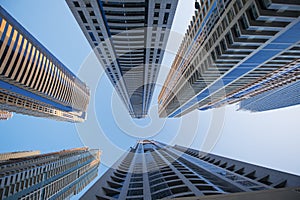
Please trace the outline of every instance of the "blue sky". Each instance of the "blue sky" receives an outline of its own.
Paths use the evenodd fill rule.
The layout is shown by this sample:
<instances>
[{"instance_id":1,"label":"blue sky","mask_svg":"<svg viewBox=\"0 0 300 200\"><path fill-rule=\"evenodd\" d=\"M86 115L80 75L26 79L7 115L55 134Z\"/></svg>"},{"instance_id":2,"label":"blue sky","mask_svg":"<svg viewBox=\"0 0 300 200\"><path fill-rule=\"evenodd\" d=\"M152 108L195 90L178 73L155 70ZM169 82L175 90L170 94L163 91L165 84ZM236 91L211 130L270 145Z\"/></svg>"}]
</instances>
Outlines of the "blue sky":
<instances>
[{"instance_id":1,"label":"blue sky","mask_svg":"<svg viewBox=\"0 0 300 200\"><path fill-rule=\"evenodd\" d=\"M7 121L0 122L1 137L0 144L0 152L5 152L23 150L39 150L43 153L82 146L88 146L92 148L99 148L103 151L102 158L102 164L99 171L99 175L103 174L107 168L123 153L139 139L148 138L155 139L170 144L180 144L197 149L203 148L204 141L214 141L210 144L206 142L204 146L214 153L244 161L300 175L299 146L300 137L299 128L299 118L300 106L298 106L260 113L252 113L241 111L236 111L237 105L203 112L195 111L179 119L159 119L156 112L157 95L175 55L181 38L184 33L194 11L194 0L180 0L172 29L172 33L169 42L153 99L149 117L142 120L132 120L119 100L112 87L102 70L81 30L64 1L17 0L0 0L1 5L52 53L84 81L91 84L92 93L87 122L80 124L75 124L15 114L13 118ZM101 80L89 80L92 75Z\"/></svg>"}]
</instances>

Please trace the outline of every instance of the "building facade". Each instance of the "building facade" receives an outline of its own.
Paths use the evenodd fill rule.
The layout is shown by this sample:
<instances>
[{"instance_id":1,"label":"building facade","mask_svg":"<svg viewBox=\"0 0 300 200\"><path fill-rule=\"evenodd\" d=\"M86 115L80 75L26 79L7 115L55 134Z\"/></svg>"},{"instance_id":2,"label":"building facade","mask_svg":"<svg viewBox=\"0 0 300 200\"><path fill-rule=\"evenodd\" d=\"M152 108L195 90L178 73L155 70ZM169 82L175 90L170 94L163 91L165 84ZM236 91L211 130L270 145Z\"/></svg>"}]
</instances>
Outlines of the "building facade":
<instances>
[{"instance_id":1,"label":"building facade","mask_svg":"<svg viewBox=\"0 0 300 200\"><path fill-rule=\"evenodd\" d=\"M279 72L272 76L262 81L256 86L252 86L253 90L248 90L243 93L241 93L239 97L247 97L243 99L240 103L240 110L247 110L253 112L258 112L271 110L283 108L298 105L300 104L300 59L299 59L286 66L286 68L279 70Z\"/></svg>"},{"instance_id":2,"label":"building facade","mask_svg":"<svg viewBox=\"0 0 300 200\"><path fill-rule=\"evenodd\" d=\"M300 177L295 175L290 174L227 158L202 152L176 145L174 146L168 146L158 142L145 140L140 141L119 159L81 198L83 200L103 200L112 199L133 200L173 198L214 195L241 192L249 192L279 188L294 187L300 186Z\"/></svg>"},{"instance_id":3,"label":"building facade","mask_svg":"<svg viewBox=\"0 0 300 200\"><path fill-rule=\"evenodd\" d=\"M7 120L11 118L12 118L13 114L13 113L3 110L0 110L0 120Z\"/></svg>"},{"instance_id":4,"label":"building facade","mask_svg":"<svg viewBox=\"0 0 300 200\"><path fill-rule=\"evenodd\" d=\"M57 152L12 159L0 163L0 199L14 200L19 199L25 200L34 199L36 200L41 199L53 199L57 200L68 199L79 192L97 176L99 163L100 163L100 154L99 150L90 150L87 148L77 148L75 149L65 150Z\"/></svg>"},{"instance_id":5,"label":"building facade","mask_svg":"<svg viewBox=\"0 0 300 200\"><path fill-rule=\"evenodd\" d=\"M86 112L89 100L89 90L85 84L81 81L26 30L11 16L0 6L0 61L0 109L18 113L40 117L44 117L57 120L76 122L83 122L86 118Z\"/></svg>"},{"instance_id":6,"label":"building facade","mask_svg":"<svg viewBox=\"0 0 300 200\"><path fill-rule=\"evenodd\" d=\"M87 0L83 1L71 0L66 0L68 5L100 62L112 84L127 108L131 116L135 118L142 118L147 115L161 63L176 9L178 0L140 0L134 1L112 0L107 1L105 0Z\"/></svg>"},{"instance_id":7,"label":"building facade","mask_svg":"<svg viewBox=\"0 0 300 200\"><path fill-rule=\"evenodd\" d=\"M40 151L18 151L18 152L2 153L0 153L0 162L3 161L5 161L11 159L26 157L31 156L39 155L40 153Z\"/></svg>"},{"instance_id":8,"label":"building facade","mask_svg":"<svg viewBox=\"0 0 300 200\"><path fill-rule=\"evenodd\" d=\"M226 0L222 1L212 0L200 1L200 7L190 24L181 45L158 99L160 117L179 117L195 109L205 110L232 103L236 103L259 93L256 89L263 90L259 87L273 75L282 69L286 69L286 66L292 68L295 61L300 58L299 44L300 38L299 32L300 30L300 9L299 2L294 1L266 0L262 1L258 0Z\"/></svg>"}]
</instances>

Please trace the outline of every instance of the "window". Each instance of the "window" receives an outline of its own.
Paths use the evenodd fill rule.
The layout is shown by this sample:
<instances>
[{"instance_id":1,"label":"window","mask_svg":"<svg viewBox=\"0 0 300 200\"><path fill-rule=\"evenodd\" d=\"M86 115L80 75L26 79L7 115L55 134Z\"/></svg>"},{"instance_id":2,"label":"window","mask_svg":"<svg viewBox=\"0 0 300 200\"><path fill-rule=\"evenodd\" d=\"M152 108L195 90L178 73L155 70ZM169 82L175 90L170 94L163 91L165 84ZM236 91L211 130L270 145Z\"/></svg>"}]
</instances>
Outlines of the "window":
<instances>
[{"instance_id":1,"label":"window","mask_svg":"<svg viewBox=\"0 0 300 200\"><path fill-rule=\"evenodd\" d=\"M164 34L162 33L160 37L160 38L161 43L164 39Z\"/></svg>"},{"instance_id":2,"label":"window","mask_svg":"<svg viewBox=\"0 0 300 200\"><path fill-rule=\"evenodd\" d=\"M96 40L93 33L91 32L89 32L90 38L91 36L92 41L96 41Z\"/></svg>"},{"instance_id":3,"label":"window","mask_svg":"<svg viewBox=\"0 0 300 200\"><path fill-rule=\"evenodd\" d=\"M90 11L89 14L91 16L95 16L95 15L94 11Z\"/></svg>"},{"instance_id":4,"label":"window","mask_svg":"<svg viewBox=\"0 0 300 200\"><path fill-rule=\"evenodd\" d=\"M88 30L91 30L90 26L86 26L87 31Z\"/></svg>"},{"instance_id":5,"label":"window","mask_svg":"<svg viewBox=\"0 0 300 200\"><path fill-rule=\"evenodd\" d=\"M78 11L80 17L83 23L87 23L87 21L85 17L83 12L82 11Z\"/></svg>"},{"instance_id":6,"label":"window","mask_svg":"<svg viewBox=\"0 0 300 200\"><path fill-rule=\"evenodd\" d=\"M157 54L160 54L161 53L161 49L157 49Z\"/></svg>"},{"instance_id":7,"label":"window","mask_svg":"<svg viewBox=\"0 0 300 200\"><path fill-rule=\"evenodd\" d=\"M167 24L169 15L169 13L165 13L164 15L163 24Z\"/></svg>"},{"instance_id":8,"label":"window","mask_svg":"<svg viewBox=\"0 0 300 200\"><path fill-rule=\"evenodd\" d=\"M155 9L160 9L160 4L158 3L155 4Z\"/></svg>"},{"instance_id":9,"label":"window","mask_svg":"<svg viewBox=\"0 0 300 200\"><path fill-rule=\"evenodd\" d=\"M75 7L80 7L79 3L76 1L74 2L73 2Z\"/></svg>"},{"instance_id":10,"label":"window","mask_svg":"<svg viewBox=\"0 0 300 200\"><path fill-rule=\"evenodd\" d=\"M154 12L154 17L159 17L159 12Z\"/></svg>"},{"instance_id":11,"label":"window","mask_svg":"<svg viewBox=\"0 0 300 200\"><path fill-rule=\"evenodd\" d=\"M90 3L86 3L86 7L92 7Z\"/></svg>"},{"instance_id":12,"label":"window","mask_svg":"<svg viewBox=\"0 0 300 200\"><path fill-rule=\"evenodd\" d=\"M97 19L92 19L92 20L94 24L98 23Z\"/></svg>"},{"instance_id":13,"label":"window","mask_svg":"<svg viewBox=\"0 0 300 200\"><path fill-rule=\"evenodd\" d=\"M154 24L158 24L158 20L154 20L153 23Z\"/></svg>"},{"instance_id":14,"label":"window","mask_svg":"<svg viewBox=\"0 0 300 200\"><path fill-rule=\"evenodd\" d=\"M100 30L100 27L99 26L95 26L96 30Z\"/></svg>"},{"instance_id":15,"label":"window","mask_svg":"<svg viewBox=\"0 0 300 200\"><path fill-rule=\"evenodd\" d=\"M171 8L171 4L167 3L169 4L166 4L166 9L170 9Z\"/></svg>"}]
</instances>

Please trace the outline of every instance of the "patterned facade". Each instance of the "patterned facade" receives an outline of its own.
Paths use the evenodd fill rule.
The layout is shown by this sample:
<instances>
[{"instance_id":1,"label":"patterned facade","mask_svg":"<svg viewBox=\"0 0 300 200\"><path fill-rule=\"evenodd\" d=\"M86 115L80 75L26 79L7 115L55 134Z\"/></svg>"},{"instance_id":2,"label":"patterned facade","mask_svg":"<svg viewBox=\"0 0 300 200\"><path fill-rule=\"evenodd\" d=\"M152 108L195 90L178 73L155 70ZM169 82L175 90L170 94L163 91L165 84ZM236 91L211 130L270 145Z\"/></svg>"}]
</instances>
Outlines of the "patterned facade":
<instances>
[{"instance_id":1,"label":"patterned facade","mask_svg":"<svg viewBox=\"0 0 300 200\"><path fill-rule=\"evenodd\" d=\"M221 194L258 191L278 188L293 187L300 187L300 177L295 175L290 174L227 158L216 155L206 153L176 145L170 146L157 142L145 140L140 141L119 159L81 198L83 200L106 200L110 199L135 200L172 198L215 195Z\"/></svg>"},{"instance_id":2,"label":"patterned facade","mask_svg":"<svg viewBox=\"0 0 300 200\"><path fill-rule=\"evenodd\" d=\"M34 200L42 199L57 200L68 199L79 192L97 176L99 163L100 163L100 154L99 150L90 150L87 148L79 148L75 149L65 150L62 151L51 153L25 157L12 159L0 163L0 199L14 200L19 199L23 200L36 199Z\"/></svg>"},{"instance_id":3,"label":"patterned facade","mask_svg":"<svg viewBox=\"0 0 300 200\"><path fill-rule=\"evenodd\" d=\"M162 61L170 30L173 20L178 0L138 0L134 1L130 0L99 0L101 1L93 0L82 1L72 0L66 0L66 1L79 25L98 58L108 77L128 110L130 115L135 118L142 118L147 115L161 63Z\"/></svg>"},{"instance_id":4,"label":"patterned facade","mask_svg":"<svg viewBox=\"0 0 300 200\"><path fill-rule=\"evenodd\" d=\"M282 69L277 73L262 82L252 90L247 92L240 96L249 96L243 99L240 103L240 110L248 110L252 112L258 112L271 110L283 108L298 105L300 104L300 59L299 59L289 65L284 69Z\"/></svg>"},{"instance_id":5,"label":"patterned facade","mask_svg":"<svg viewBox=\"0 0 300 200\"><path fill-rule=\"evenodd\" d=\"M26 30L11 16L0 6L0 61L0 109L18 113L40 117L44 117L59 120L73 122L83 122L86 118L86 112L89 100L89 90L85 84L81 81Z\"/></svg>"},{"instance_id":6,"label":"patterned facade","mask_svg":"<svg viewBox=\"0 0 300 200\"><path fill-rule=\"evenodd\" d=\"M206 0L200 2L200 7L193 18L169 73L159 97L159 113L160 117L179 117L195 109L205 110L222 106L227 104L239 102L263 91L265 88L261 86L272 76L280 75L279 71L294 67L293 63L300 58L300 35L298 34L300 30L300 3L297 1L265 0ZM286 80L276 79L286 82Z\"/></svg>"}]
</instances>

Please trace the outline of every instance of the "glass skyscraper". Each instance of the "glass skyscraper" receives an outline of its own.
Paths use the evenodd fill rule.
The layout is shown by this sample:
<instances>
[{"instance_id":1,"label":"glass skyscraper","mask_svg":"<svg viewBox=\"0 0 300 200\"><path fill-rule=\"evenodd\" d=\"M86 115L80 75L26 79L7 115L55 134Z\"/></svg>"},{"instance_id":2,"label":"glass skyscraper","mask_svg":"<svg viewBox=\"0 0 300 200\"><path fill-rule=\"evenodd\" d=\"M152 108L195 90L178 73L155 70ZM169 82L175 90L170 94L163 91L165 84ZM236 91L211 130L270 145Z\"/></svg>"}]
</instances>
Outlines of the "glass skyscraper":
<instances>
[{"instance_id":1,"label":"glass skyscraper","mask_svg":"<svg viewBox=\"0 0 300 200\"><path fill-rule=\"evenodd\" d=\"M97 176L99 163L100 163L100 154L99 150L90 150L87 148L74 148L76 149L65 150L57 152L37 155L32 154L31 152L27 152L21 157L15 158L11 157L5 160L0 162L0 199L13 200L19 199L24 200L33 200L51 199L59 200L68 199L79 192Z\"/></svg>"},{"instance_id":2,"label":"glass skyscraper","mask_svg":"<svg viewBox=\"0 0 300 200\"><path fill-rule=\"evenodd\" d=\"M300 177L298 176L274 170L243 162L220 156L206 153L176 145L170 146L154 141L145 140L140 141L120 158L82 197L81 200L105 200L109 199L132 200L140 200L185 197L216 195L222 194L242 192L249 192L279 188L294 187L300 186Z\"/></svg>"},{"instance_id":3,"label":"glass skyscraper","mask_svg":"<svg viewBox=\"0 0 300 200\"><path fill-rule=\"evenodd\" d=\"M83 122L86 118L86 112L89 100L89 88L80 80L27 31L11 16L0 6L0 109L13 112L40 117L72 122Z\"/></svg>"},{"instance_id":4,"label":"glass skyscraper","mask_svg":"<svg viewBox=\"0 0 300 200\"><path fill-rule=\"evenodd\" d=\"M299 33L300 29L300 9L298 1L264 0L208 0L200 1L200 5L188 28L164 85L158 100L160 117L179 117L195 109L205 110L222 106L228 104L236 103L260 93L264 91L268 91L279 86L275 80L287 85L287 80L292 78L279 73L288 70L296 70L293 63L300 57L300 37ZM272 87L266 88L266 82L270 83L270 76L273 80Z\"/></svg>"},{"instance_id":5,"label":"glass skyscraper","mask_svg":"<svg viewBox=\"0 0 300 200\"><path fill-rule=\"evenodd\" d=\"M119 0L111 1L101 0L97 1L93 0L82 1L74 0L66 0L66 1L79 25L105 71L112 84L127 108L130 115L135 118L142 118L147 115L152 96L169 35L170 30L174 17L178 0L149 0L127 1Z\"/></svg>"}]
</instances>

